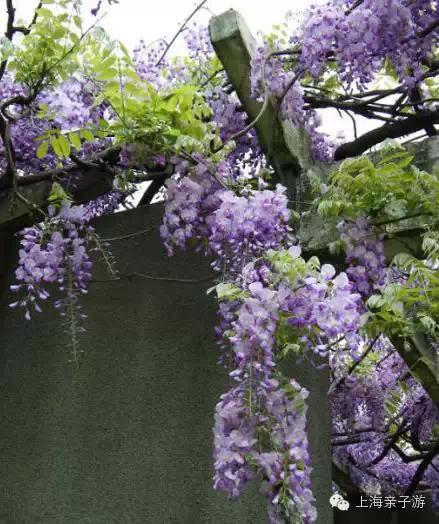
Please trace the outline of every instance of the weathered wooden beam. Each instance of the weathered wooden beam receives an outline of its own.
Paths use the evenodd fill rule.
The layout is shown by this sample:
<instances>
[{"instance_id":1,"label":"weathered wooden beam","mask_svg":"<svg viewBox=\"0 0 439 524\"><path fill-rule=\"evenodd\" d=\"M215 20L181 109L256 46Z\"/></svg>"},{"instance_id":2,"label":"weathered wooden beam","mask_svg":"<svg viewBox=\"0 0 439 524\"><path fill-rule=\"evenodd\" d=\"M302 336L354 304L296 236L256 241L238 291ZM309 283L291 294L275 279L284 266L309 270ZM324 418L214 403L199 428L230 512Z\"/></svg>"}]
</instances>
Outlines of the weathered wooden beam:
<instances>
[{"instance_id":1,"label":"weathered wooden beam","mask_svg":"<svg viewBox=\"0 0 439 524\"><path fill-rule=\"evenodd\" d=\"M275 182L280 182L287 187L290 200L293 208L300 210L305 194L308 189L307 178L304 173L311 165L309 141L306 132L302 129L293 127L287 122L283 122L279 119L275 100L270 98L265 111L254 126L257 134L260 146L267 157L275 172L276 176ZM209 32L213 46L240 101L251 121L254 121L261 111L263 104L251 96L250 76L251 72L251 60L256 51L256 43L245 22L238 12L232 9L211 19L209 26Z\"/></svg>"},{"instance_id":2,"label":"weathered wooden beam","mask_svg":"<svg viewBox=\"0 0 439 524\"><path fill-rule=\"evenodd\" d=\"M63 178L60 182L69 192L73 196L75 203L82 203L108 192L112 190L112 177L100 170L80 171L78 170ZM16 199L11 203L12 190L6 190L0 193L0 231L16 231L25 226L35 222L35 217L40 218L22 200ZM31 204L42 208L46 208L48 204L48 196L50 195L52 184L52 180L43 180L29 185L19 186L18 190Z\"/></svg>"}]
</instances>

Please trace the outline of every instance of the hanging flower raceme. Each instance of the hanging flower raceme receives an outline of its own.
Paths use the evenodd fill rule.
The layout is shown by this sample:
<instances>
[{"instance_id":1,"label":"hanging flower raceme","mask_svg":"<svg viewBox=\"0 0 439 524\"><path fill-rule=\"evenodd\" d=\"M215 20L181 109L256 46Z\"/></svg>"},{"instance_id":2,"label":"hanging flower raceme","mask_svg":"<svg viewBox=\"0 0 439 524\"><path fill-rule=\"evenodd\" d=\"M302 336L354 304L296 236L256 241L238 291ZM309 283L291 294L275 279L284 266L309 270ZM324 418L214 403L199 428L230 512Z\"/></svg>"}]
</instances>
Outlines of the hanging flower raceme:
<instances>
[{"instance_id":1,"label":"hanging flower raceme","mask_svg":"<svg viewBox=\"0 0 439 524\"><path fill-rule=\"evenodd\" d=\"M215 430L215 487L225 491L234 497L239 495L244 484L255 475L262 479L262 489L267 499L271 523L280 523L299 514L304 522L314 522L316 516L310 480L311 467L306 432L306 391L293 381L286 380L278 371L278 363L291 351L327 355L330 347L342 337L344 348L356 355L362 342L359 332L362 304L360 295L354 292L346 273L337 275L335 269L328 264L320 267L316 258L306 262L300 255L300 247L294 246L286 250L268 250L260 257L245 266L235 284L220 284L217 289L220 297L220 311L221 321L216 333L222 336L223 349L229 346L223 353L222 362L238 385L222 397L217 407Z\"/></svg>"},{"instance_id":2,"label":"hanging flower raceme","mask_svg":"<svg viewBox=\"0 0 439 524\"><path fill-rule=\"evenodd\" d=\"M313 109L305 109L304 90L300 84L297 72L286 71L282 57L272 56L272 50L267 46L261 46L253 56L251 62L251 80L252 96L262 102L268 94L275 97L280 103L280 117L284 120L289 120L296 126L303 127L309 134L314 160L327 161L332 159L335 146L319 128L321 124L321 120L318 114Z\"/></svg>"},{"instance_id":3,"label":"hanging flower raceme","mask_svg":"<svg viewBox=\"0 0 439 524\"><path fill-rule=\"evenodd\" d=\"M66 201L57 212L54 207L50 207L48 217L42 222L30 228L24 229L21 233L18 267L15 273L18 283L11 286L11 290L23 297L9 306L14 307L22 307L25 312L25 318L29 320L34 312L41 312L41 301L47 301L55 287L63 295L53 303L64 318L75 358L78 345L78 337L84 330L80 321L85 318L79 298L87 293L91 278L92 262L90 256L91 250L102 251L104 247L89 222L94 215L90 206L73 206ZM109 260L108 253L105 259Z\"/></svg>"},{"instance_id":4,"label":"hanging flower raceme","mask_svg":"<svg viewBox=\"0 0 439 524\"><path fill-rule=\"evenodd\" d=\"M405 0L366 0L350 11L352 2L333 0L327 5L314 7L311 11L310 16L304 25L301 40L301 63L314 78L321 76L325 69L329 57L334 57L338 65L341 79L349 85L356 83L358 88L364 89L382 67L385 59L390 60L402 80L409 86L416 84L422 74L421 61L429 55L437 37L437 31L433 31L424 36L420 36L424 30L432 24L437 16L437 1L406 2Z\"/></svg>"},{"instance_id":5,"label":"hanging flower raceme","mask_svg":"<svg viewBox=\"0 0 439 524\"><path fill-rule=\"evenodd\" d=\"M194 171L190 171L189 164L185 162L179 164L177 175L167 182L167 196L163 221L160 231L161 236L169 255L173 255L175 247L184 250L188 241L192 240L199 249L203 247L206 249L207 239L210 234L210 223L212 215L219 207L221 203L220 196L223 190L222 186L213 176L209 175L207 167L203 164L199 164Z\"/></svg>"},{"instance_id":6,"label":"hanging flower raceme","mask_svg":"<svg viewBox=\"0 0 439 524\"><path fill-rule=\"evenodd\" d=\"M228 164L222 161L216 168L216 179L209 171L209 167L201 163L195 168L195 172L189 171L186 176L178 175L167 183L167 196L164 219L160 231L169 255L173 254L176 247L184 250L188 241L193 241L198 249L204 249L206 253L215 256L213 266L216 270L238 275L242 268L255 257L262 254L268 249L276 249L290 241L290 212L287 207L287 200L284 187L278 185L275 191L265 190L259 191L245 190L243 195L239 196L222 186L218 179L225 184L233 180ZM188 165L180 167L188 169Z\"/></svg>"},{"instance_id":7,"label":"hanging flower raceme","mask_svg":"<svg viewBox=\"0 0 439 524\"><path fill-rule=\"evenodd\" d=\"M286 518L299 515L305 524L315 522L316 517L315 502L311 487L310 474L311 470L306 431L306 407L305 403L308 393L293 380L285 382L281 385L277 379L267 379L255 386L250 399L248 382L243 382L223 396L216 409L214 435L214 447L215 469L214 485L216 489L224 491L234 498L238 497L247 481L257 477L261 479L261 490L267 500L270 522L274 524L284 523Z\"/></svg>"},{"instance_id":8,"label":"hanging flower raceme","mask_svg":"<svg viewBox=\"0 0 439 524\"><path fill-rule=\"evenodd\" d=\"M257 417L250 414L246 398L245 384L241 384L221 396L221 400L216 407L214 434L214 452L215 468L214 485L215 489L223 491L236 498L240 495L242 488L248 480L254 478L255 474L250 465L247 458L248 454L252 452L257 441L256 435Z\"/></svg>"},{"instance_id":9,"label":"hanging flower raceme","mask_svg":"<svg viewBox=\"0 0 439 524\"><path fill-rule=\"evenodd\" d=\"M209 247L216 260L214 264L214 269L221 270L225 267L232 274L239 273L246 264L269 249L277 249L289 242L291 230L289 226L290 213L287 207L287 199L284 188L278 184L276 190L251 191L245 196L238 196L230 192L223 192L220 196L221 204L210 219Z\"/></svg>"},{"instance_id":10,"label":"hanging flower raceme","mask_svg":"<svg viewBox=\"0 0 439 524\"><path fill-rule=\"evenodd\" d=\"M32 310L41 311L39 300L46 300L49 296L49 292L46 288L48 284L55 283L65 285L68 271L72 272L75 289L85 290L91 277L91 264L84 245L88 234L93 233L93 229L85 224L83 207L65 207L61 209L59 214L55 215L55 209L50 210L52 215L45 221L21 232L22 237L16 278L21 283L11 287L14 292L25 292L24 299L11 305L25 307L25 315L29 320Z\"/></svg>"}]
</instances>

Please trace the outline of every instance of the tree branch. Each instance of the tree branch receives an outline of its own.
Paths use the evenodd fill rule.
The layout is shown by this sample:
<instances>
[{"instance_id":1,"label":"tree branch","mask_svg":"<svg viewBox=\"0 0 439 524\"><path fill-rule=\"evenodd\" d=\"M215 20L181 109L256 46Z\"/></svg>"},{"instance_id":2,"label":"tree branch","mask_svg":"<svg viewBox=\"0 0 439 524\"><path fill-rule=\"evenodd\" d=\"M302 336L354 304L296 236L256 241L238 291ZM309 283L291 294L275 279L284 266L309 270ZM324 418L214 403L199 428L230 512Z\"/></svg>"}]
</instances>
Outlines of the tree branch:
<instances>
[{"instance_id":1,"label":"tree branch","mask_svg":"<svg viewBox=\"0 0 439 524\"><path fill-rule=\"evenodd\" d=\"M356 140L342 145L337 148L334 156L334 160L338 161L346 158L360 155L375 145L376 145L388 138L398 138L422 130L426 126L439 123L439 110L434 111L424 111L408 117L404 120L385 124L383 126L366 133L361 136Z\"/></svg>"},{"instance_id":2,"label":"tree branch","mask_svg":"<svg viewBox=\"0 0 439 524\"><path fill-rule=\"evenodd\" d=\"M14 33L13 29L14 25L15 15L15 10L12 0L6 0L7 14L7 24L5 34L6 38L11 41ZM0 67L0 80L2 79L5 73L7 64L7 58L1 62Z\"/></svg>"},{"instance_id":3,"label":"tree branch","mask_svg":"<svg viewBox=\"0 0 439 524\"><path fill-rule=\"evenodd\" d=\"M439 452L439 446L429 452L424 458L415 473L405 493L406 496L411 496L415 491L419 483L422 479L426 470Z\"/></svg>"},{"instance_id":4,"label":"tree branch","mask_svg":"<svg viewBox=\"0 0 439 524\"><path fill-rule=\"evenodd\" d=\"M0 177L0 189L2 185L3 187L13 185L16 175L15 152L12 141L10 131L10 122L2 116L0 112L0 136L2 140L4 146L6 159L6 170L2 177Z\"/></svg>"},{"instance_id":5,"label":"tree branch","mask_svg":"<svg viewBox=\"0 0 439 524\"><path fill-rule=\"evenodd\" d=\"M438 18L435 20L421 32L417 33L417 37L419 38L423 38L428 35L432 32L437 28L439 27L439 18Z\"/></svg>"}]
</instances>

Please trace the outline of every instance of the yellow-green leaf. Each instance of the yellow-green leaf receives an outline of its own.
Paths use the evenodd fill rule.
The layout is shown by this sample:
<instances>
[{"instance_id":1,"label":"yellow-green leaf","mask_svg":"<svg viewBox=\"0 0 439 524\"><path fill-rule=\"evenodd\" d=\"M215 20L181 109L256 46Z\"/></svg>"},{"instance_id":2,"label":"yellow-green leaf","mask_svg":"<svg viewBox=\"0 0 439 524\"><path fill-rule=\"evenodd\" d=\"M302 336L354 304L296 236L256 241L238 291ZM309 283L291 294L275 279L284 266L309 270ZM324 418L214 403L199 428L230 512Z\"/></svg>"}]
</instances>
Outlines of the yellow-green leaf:
<instances>
[{"instance_id":1,"label":"yellow-green leaf","mask_svg":"<svg viewBox=\"0 0 439 524\"><path fill-rule=\"evenodd\" d=\"M81 140L78 133L74 132L70 132L72 133L69 133L69 138L71 143L77 150L81 149Z\"/></svg>"},{"instance_id":2,"label":"yellow-green leaf","mask_svg":"<svg viewBox=\"0 0 439 524\"><path fill-rule=\"evenodd\" d=\"M46 140L45 142L42 142L38 147L36 152L36 156L40 159L44 158L47 154L48 152L49 144Z\"/></svg>"},{"instance_id":3,"label":"yellow-green leaf","mask_svg":"<svg viewBox=\"0 0 439 524\"><path fill-rule=\"evenodd\" d=\"M63 156L68 157L69 157L71 150L70 142L68 140L64 135L60 135L58 141L59 139L59 143Z\"/></svg>"},{"instance_id":4,"label":"yellow-green leaf","mask_svg":"<svg viewBox=\"0 0 439 524\"><path fill-rule=\"evenodd\" d=\"M93 142L94 140L94 136L92 132L90 130L86 129L82 129L81 131L80 129L80 136L84 139L89 142Z\"/></svg>"},{"instance_id":5,"label":"yellow-green leaf","mask_svg":"<svg viewBox=\"0 0 439 524\"><path fill-rule=\"evenodd\" d=\"M54 152L58 158L62 158L63 156L63 154L58 138L54 137L52 137L50 142Z\"/></svg>"}]
</instances>

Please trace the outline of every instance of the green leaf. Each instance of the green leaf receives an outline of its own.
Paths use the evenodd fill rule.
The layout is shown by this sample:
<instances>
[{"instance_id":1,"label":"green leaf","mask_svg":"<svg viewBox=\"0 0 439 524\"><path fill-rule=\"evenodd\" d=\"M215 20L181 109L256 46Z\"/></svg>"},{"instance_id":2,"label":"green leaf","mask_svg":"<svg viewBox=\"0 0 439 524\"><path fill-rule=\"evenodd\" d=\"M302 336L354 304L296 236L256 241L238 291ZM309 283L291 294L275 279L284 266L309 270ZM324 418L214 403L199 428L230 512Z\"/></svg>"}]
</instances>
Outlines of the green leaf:
<instances>
[{"instance_id":1,"label":"green leaf","mask_svg":"<svg viewBox=\"0 0 439 524\"><path fill-rule=\"evenodd\" d=\"M37 15L42 18L49 17L49 18L53 16L52 10L42 7L36 10Z\"/></svg>"},{"instance_id":2,"label":"green leaf","mask_svg":"<svg viewBox=\"0 0 439 524\"><path fill-rule=\"evenodd\" d=\"M51 137L50 142L51 145L55 154L58 158L62 158L63 156L62 148L61 147L58 138L54 137Z\"/></svg>"},{"instance_id":3,"label":"green leaf","mask_svg":"<svg viewBox=\"0 0 439 524\"><path fill-rule=\"evenodd\" d=\"M410 255L406 253L400 253L396 255L395 255L391 264L404 269L409 267L413 264L414 258Z\"/></svg>"},{"instance_id":4,"label":"green leaf","mask_svg":"<svg viewBox=\"0 0 439 524\"><path fill-rule=\"evenodd\" d=\"M76 132L72 132L68 135L71 143L75 149L80 150L81 148L81 140L79 134Z\"/></svg>"},{"instance_id":5,"label":"green leaf","mask_svg":"<svg viewBox=\"0 0 439 524\"><path fill-rule=\"evenodd\" d=\"M236 296L237 293L240 293L240 289L236 286L234 284L228 283L229 284L223 283L221 283L216 286L217 295L219 300L220 299L227 298Z\"/></svg>"},{"instance_id":6,"label":"green leaf","mask_svg":"<svg viewBox=\"0 0 439 524\"><path fill-rule=\"evenodd\" d=\"M66 158L70 156L71 150L70 142L68 140L64 135L60 135L58 138L60 149L61 147L62 155Z\"/></svg>"},{"instance_id":7,"label":"green leaf","mask_svg":"<svg viewBox=\"0 0 439 524\"><path fill-rule=\"evenodd\" d=\"M103 81L112 80L118 77L118 71L115 69L110 68L98 73L97 78L98 80Z\"/></svg>"},{"instance_id":8,"label":"green leaf","mask_svg":"<svg viewBox=\"0 0 439 524\"><path fill-rule=\"evenodd\" d=\"M371 309L373 310L378 309L383 305L385 301L381 295L373 295L368 299L367 304L367 306Z\"/></svg>"},{"instance_id":9,"label":"green leaf","mask_svg":"<svg viewBox=\"0 0 439 524\"><path fill-rule=\"evenodd\" d=\"M89 142L93 142L95 138L93 134L90 130L86 129L81 129L80 132L81 139L82 138Z\"/></svg>"},{"instance_id":10,"label":"green leaf","mask_svg":"<svg viewBox=\"0 0 439 524\"><path fill-rule=\"evenodd\" d=\"M58 182L54 182L52 185L51 191L49 197L48 196L48 201L53 204L60 203L64 201L70 201L73 199Z\"/></svg>"},{"instance_id":11,"label":"green leaf","mask_svg":"<svg viewBox=\"0 0 439 524\"><path fill-rule=\"evenodd\" d=\"M432 334L434 334L437 328L437 324L434 319L427 315L419 315L418 318L421 324L427 333Z\"/></svg>"},{"instance_id":12,"label":"green leaf","mask_svg":"<svg viewBox=\"0 0 439 524\"><path fill-rule=\"evenodd\" d=\"M43 158L47 155L49 147L49 142L47 141L43 141L38 147L36 153L37 158L41 159Z\"/></svg>"}]
</instances>

